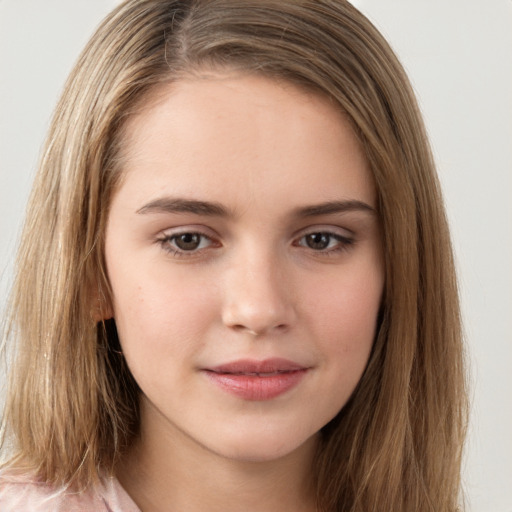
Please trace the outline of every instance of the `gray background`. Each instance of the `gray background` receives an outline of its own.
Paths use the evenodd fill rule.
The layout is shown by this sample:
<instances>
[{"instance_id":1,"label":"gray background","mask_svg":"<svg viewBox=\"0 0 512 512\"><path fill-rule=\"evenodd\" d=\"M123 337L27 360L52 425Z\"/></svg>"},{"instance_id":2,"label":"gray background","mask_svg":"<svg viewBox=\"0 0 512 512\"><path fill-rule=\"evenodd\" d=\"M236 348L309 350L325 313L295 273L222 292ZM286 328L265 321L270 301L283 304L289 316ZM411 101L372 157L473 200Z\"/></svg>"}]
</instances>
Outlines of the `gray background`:
<instances>
[{"instance_id":1,"label":"gray background","mask_svg":"<svg viewBox=\"0 0 512 512\"><path fill-rule=\"evenodd\" d=\"M512 312L512 0L360 0L353 2L378 26L394 47L409 73L419 97L433 145L445 194L457 254L472 381L472 414L464 477L468 508L472 512L512 512ZM34 169L51 113L66 76L78 54L99 21L117 2L109 0L0 0L0 306L4 302L12 271L12 258Z\"/></svg>"}]
</instances>

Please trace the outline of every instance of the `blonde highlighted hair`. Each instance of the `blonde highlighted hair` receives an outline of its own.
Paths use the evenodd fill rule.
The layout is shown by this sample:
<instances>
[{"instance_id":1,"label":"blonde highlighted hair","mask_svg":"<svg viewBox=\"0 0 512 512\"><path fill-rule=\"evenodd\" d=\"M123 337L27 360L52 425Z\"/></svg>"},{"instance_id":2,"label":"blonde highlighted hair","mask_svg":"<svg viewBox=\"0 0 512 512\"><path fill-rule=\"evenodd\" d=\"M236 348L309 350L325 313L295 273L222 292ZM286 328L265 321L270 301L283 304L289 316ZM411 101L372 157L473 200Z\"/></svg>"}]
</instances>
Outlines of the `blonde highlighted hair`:
<instances>
[{"instance_id":1,"label":"blonde highlighted hair","mask_svg":"<svg viewBox=\"0 0 512 512\"><path fill-rule=\"evenodd\" d=\"M114 321L96 323L99 311L108 306L110 291L104 263L104 233L110 200L123 170L120 158L125 122L156 87L206 68L230 68L287 81L331 98L348 116L370 163L376 184L384 247L385 286L378 331L368 366L352 398L334 420L324 427L314 469L320 510L360 512L454 511L458 508L461 450L466 424L466 396L457 288L448 229L436 174L423 123L406 75L386 41L362 14L344 0L127 0L105 19L79 58L56 109L28 207L5 335L16 347L3 420L5 432L13 444L6 466L29 472L50 484L88 486L110 471L137 434L139 424L138 389L121 356Z\"/></svg>"}]
</instances>

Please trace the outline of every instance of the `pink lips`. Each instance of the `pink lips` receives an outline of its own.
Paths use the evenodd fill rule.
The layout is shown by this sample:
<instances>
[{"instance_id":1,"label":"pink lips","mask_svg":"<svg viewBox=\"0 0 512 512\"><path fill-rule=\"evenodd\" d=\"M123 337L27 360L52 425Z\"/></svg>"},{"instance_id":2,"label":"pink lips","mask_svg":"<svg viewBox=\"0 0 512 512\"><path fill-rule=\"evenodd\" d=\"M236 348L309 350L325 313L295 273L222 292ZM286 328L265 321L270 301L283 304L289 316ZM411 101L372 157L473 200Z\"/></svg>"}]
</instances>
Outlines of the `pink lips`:
<instances>
[{"instance_id":1,"label":"pink lips","mask_svg":"<svg viewBox=\"0 0 512 512\"><path fill-rule=\"evenodd\" d=\"M277 358L262 361L246 360L241 360L209 368L204 369L205 375L214 383L226 391L242 399L258 401L270 400L290 390L300 382L308 370L308 368L288 360Z\"/></svg>"}]
</instances>

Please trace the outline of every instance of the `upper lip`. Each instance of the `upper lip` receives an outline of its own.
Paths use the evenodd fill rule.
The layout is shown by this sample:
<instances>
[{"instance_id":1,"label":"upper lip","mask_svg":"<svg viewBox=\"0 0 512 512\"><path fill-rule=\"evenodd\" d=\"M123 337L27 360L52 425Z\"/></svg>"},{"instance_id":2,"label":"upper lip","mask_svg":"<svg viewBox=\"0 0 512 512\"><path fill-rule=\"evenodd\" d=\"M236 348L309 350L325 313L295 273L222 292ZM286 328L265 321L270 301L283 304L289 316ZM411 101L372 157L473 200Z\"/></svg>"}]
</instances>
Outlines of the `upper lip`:
<instances>
[{"instance_id":1,"label":"upper lip","mask_svg":"<svg viewBox=\"0 0 512 512\"><path fill-rule=\"evenodd\" d=\"M270 358L272 359L260 360L254 360L244 359L226 363L213 367L205 368L205 370L217 373L234 374L255 374L298 371L307 369L308 367L298 363L282 358Z\"/></svg>"}]
</instances>

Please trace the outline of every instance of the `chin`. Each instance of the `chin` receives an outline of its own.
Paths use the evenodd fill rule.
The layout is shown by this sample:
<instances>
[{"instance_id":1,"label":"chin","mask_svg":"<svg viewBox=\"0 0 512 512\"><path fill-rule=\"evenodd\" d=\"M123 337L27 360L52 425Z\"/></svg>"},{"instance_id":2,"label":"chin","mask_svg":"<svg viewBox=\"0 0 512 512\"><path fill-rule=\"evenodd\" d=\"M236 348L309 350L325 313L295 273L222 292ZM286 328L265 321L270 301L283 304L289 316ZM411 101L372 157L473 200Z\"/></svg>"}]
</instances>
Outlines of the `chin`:
<instances>
[{"instance_id":1,"label":"chin","mask_svg":"<svg viewBox=\"0 0 512 512\"><path fill-rule=\"evenodd\" d=\"M290 431L284 432L279 432L267 431L258 433L252 432L244 436L239 434L230 438L225 442L209 449L228 459L242 462L255 463L262 463L269 462L303 453L311 455L315 449L318 437L318 433L308 437L290 435Z\"/></svg>"}]
</instances>

